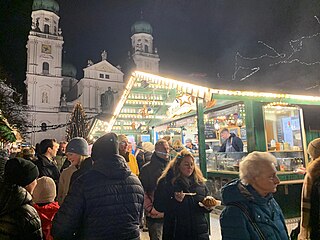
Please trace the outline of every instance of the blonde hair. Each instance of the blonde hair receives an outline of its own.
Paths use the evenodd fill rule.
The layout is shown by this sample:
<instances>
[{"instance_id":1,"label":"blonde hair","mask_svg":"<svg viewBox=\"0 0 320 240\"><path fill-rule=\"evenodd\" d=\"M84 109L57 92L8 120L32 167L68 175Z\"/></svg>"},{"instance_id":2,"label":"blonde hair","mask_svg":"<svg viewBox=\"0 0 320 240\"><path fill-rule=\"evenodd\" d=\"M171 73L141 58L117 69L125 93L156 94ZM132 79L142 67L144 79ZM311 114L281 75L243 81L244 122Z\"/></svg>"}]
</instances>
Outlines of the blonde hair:
<instances>
[{"instance_id":1,"label":"blonde hair","mask_svg":"<svg viewBox=\"0 0 320 240\"><path fill-rule=\"evenodd\" d=\"M180 148L184 148L184 145L183 145L181 140L179 139L178 139L173 142L173 146L171 146L175 149Z\"/></svg>"},{"instance_id":2,"label":"blonde hair","mask_svg":"<svg viewBox=\"0 0 320 240\"><path fill-rule=\"evenodd\" d=\"M266 152L262 152L254 151L246 156L240 163L239 166L239 175L242 183L247 184L249 184L253 179L254 178L258 176L262 173L265 166L269 164L275 164L275 166L277 162L275 157L270 153Z\"/></svg>"},{"instance_id":3,"label":"blonde hair","mask_svg":"<svg viewBox=\"0 0 320 240\"><path fill-rule=\"evenodd\" d=\"M174 176L171 181L172 184L176 183L175 182L181 175L179 168L179 167L181 164L181 163L185 157L189 156L192 158L194 165L194 170L191 176L192 176L194 180L197 184L202 183L203 183L207 180L203 177L203 175L199 167L195 164L195 160L194 157L188 150L184 149L179 153L178 153L174 159L170 161L160 177L159 177L158 181L160 181L160 179L165 178L169 171L172 170L174 175Z\"/></svg>"}]
</instances>

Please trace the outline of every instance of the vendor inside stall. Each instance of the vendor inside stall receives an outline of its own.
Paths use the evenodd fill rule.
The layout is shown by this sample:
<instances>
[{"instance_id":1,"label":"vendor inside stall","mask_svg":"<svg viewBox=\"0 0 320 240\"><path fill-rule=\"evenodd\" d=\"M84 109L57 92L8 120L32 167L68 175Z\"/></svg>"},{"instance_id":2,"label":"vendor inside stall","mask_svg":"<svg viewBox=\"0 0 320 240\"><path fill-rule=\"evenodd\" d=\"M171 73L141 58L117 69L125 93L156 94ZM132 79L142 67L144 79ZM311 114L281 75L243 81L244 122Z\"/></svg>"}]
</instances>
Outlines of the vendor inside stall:
<instances>
[{"instance_id":1,"label":"vendor inside stall","mask_svg":"<svg viewBox=\"0 0 320 240\"><path fill-rule=\"evenodd\" d=\"M220 137L224 140L219 150L219 152L243 152L243 143L241 139L233 133L230 133L228 129L227 128L223 128L220 133Z\"/></svg>"}]
</instances>

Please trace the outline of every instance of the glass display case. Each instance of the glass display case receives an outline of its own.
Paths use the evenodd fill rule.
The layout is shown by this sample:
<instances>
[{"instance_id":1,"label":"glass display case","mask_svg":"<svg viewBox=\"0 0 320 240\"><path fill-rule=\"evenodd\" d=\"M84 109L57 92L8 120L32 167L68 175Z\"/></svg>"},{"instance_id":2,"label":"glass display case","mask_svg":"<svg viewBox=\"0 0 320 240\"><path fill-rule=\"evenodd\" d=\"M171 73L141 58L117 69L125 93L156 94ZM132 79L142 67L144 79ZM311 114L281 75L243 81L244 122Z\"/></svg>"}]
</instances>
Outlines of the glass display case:
<instances>
[{"instance_id":1,"label":"glass display case","mask_svg":"<svg viewBox=\"0 0 320 240\"><path fill-rule=\"evenodd\" d=\"M266 149L271 153L277 158L277 170L283 172L297 171L300 168L304 166L304 162L303 139L301 120L302 112L301 108L297 106L291 106L287 104L279 103L271 103L263 107L264 122L265 124Z\"/></svg>"},{"instance_id":2,"label":"glass display case","mask_svg":"<svg viewBox=\"0 0 320 240\"><path fill-rule=\"evenodd\" d=\"M239 170L239 163L243 157L244 157L249 153L245 152L227 152L229 153L223 152L212 152L207 158L207 170L210 171L233 171L238 172Z\"/></svg>"},{"instance_id":3,"label":"glass display case","mask_svg":"<svg viewBox=\"0 0 320 240\"><path fill-rule=\"evenodd\" d=\"M303 145L301 127L301 109L296 106L284 106L269 104L265 106L264 105L263 110L265 127L265 131L267 146L267 151L303 151Z\"/></svg>"}]
</instances>

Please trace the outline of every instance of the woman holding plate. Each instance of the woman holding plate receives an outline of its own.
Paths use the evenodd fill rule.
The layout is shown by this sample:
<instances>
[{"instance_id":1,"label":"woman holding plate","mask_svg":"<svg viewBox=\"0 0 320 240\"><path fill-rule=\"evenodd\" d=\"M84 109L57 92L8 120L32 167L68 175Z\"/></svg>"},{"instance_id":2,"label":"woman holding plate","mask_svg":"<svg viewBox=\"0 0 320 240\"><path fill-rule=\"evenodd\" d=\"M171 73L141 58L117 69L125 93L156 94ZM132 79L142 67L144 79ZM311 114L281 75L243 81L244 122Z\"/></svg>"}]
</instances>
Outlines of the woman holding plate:
<instances>
[{"instance_id":1,"label":"woman holding plate","mask_svg":"<svg viewBox=\"0 0 320 240\"><path fill-rule=\"evenodd\" d=\"M187 150L183 150L171 161L170 161L163 173L158 180L158 185L155 194L154 208L158 211L164 213L163 239L166 240L170 239L171 240L177 239L192 240L209 240L208 225L205 214L210 212L212 208L216 203L215 199L211 197L207 197L208 193L208 190L205 184L205 179L200 170L195 164L195 160L192 154Z\"/></svg>"}]
</instances>

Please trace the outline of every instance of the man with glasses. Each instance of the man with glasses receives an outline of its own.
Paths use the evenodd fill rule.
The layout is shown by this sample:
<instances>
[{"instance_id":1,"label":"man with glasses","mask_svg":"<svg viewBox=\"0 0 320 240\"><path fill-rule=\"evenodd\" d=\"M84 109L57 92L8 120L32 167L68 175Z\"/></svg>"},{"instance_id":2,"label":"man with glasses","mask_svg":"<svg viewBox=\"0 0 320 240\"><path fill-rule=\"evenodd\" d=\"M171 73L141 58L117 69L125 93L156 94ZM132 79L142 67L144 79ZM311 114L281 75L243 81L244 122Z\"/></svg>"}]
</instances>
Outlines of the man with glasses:
<instances>
[{"instance_id":1,"label":"man with glasses","mask_svg":"<svg viewBox=\"0 0 320 240\"><path fill-rule=\"evenodd\" d=\"M129 142L127 137L125 136L127 135L120 134L122 135L118 135L119 147L119 154L124 157L132 173L138 176L139 174L139 170L138 166L137 161L134 155L130 152L129 147Z\"/></svg>"}]
</instances>

